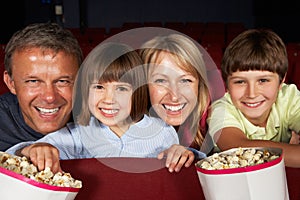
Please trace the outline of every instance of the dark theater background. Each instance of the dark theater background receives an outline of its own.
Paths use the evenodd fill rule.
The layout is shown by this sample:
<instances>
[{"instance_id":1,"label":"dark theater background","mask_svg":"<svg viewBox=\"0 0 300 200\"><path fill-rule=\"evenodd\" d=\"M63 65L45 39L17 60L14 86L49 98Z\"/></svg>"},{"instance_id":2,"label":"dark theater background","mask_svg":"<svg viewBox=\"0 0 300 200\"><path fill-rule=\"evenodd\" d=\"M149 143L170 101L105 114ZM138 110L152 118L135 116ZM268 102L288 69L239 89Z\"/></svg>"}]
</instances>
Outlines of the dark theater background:
<instances>
[{"instance_id":1,"label":"dark theater background","mask_svg":"<svg viewBox=\"0 0 300 200\"><path fill-rule=\"evenodd\" d=\"M72 31L77 38L81 46L85 56L98 44L109 37L120 32L133 28L151 26L162 27L176 30L189 36L201 44L208 51L219 68L224 50L228 44L234 37L245 29L256 28L269 28L276 32L283 40L286 44L289 58L289 70L286 79L287 83L296 83L300 89L300 82L299 78L300 70L300 30L298 26L300 19L300 1L292 0L287 0L283 1L279 0L225 0L153 0L149 1L131 0L43 0L23 0L11 1L1 1L0 6L1 10L0 17L1 32L0 37L1 52L0 57L4 59L4 51L5 45L13 33L26 25L36 22L56 22ZM3 71L3 60L1 60L1 68Z\"/></svg>"},{"instance_id":2,"label":"dark theater background","mask_svg":"<svg viewBox=\"0 0 300 200\"><path fill-rule=\"evenodd\" d=\"M112 0L108 1L104 0L23 0L13 1L1 1L0 23L1 27L1 43L5 43L14 31L29 23L47 21L56 21L69 28L88 27L104 27L108 33L110 28L120 27L125 22L137 22L141 23L150 22L180 22L184 23L189 22L221 22L225 23L232 22L240 22L244 24L246 28L259 27L267 27L271 28L275 31L287 42L296 42L300 41L300 32L297 24L300 18L300 1L292 0L287 0L283 1L277 0L242 0L209 0L211 1L203 0L154 0L150 1L130 0L123 1L119 0Z\"/></svg>"}]
</instances>

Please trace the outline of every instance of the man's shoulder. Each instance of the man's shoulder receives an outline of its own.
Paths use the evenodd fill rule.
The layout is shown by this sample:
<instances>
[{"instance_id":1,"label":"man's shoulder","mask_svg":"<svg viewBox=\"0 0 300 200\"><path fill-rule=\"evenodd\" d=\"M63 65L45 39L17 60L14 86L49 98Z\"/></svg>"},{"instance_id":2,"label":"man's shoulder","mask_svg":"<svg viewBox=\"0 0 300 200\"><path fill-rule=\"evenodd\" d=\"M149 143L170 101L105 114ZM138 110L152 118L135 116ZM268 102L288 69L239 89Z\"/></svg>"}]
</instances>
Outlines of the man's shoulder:
<instances>
[{"instance_id":1,"label":"man's shoulder","mask_svg":"<svg viewBox=\"0 0 300 200\"><path fill-rule=\"evenodd\" d=\"M2 108L6 108L10 106L17 105L18 105L18 100L16 96L16 95L13 94L9 92L8 92L6 93L5 93L1 95L0 96L0 107Z\"/></svg>"}]
</instances>

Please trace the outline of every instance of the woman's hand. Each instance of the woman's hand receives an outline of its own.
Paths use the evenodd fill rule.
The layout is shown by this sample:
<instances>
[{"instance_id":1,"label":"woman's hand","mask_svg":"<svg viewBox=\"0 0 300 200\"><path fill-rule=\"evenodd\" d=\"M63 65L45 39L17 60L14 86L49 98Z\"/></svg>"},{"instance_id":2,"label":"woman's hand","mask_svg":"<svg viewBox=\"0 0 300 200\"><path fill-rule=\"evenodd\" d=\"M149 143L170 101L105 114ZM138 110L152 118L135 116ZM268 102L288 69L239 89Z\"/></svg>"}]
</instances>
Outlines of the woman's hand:
<instances>
[{"instance_id":1,"label":"woman's hand","mask_svg":"<svg viewBox=\"0 0 300 200\"><path fill-rule=\"evenodd\" d=\"M189 167L193 162L195 157L192 151L189 150L185 147L181 145L175 144L173 144L170 148L160 153L157 158L160 159L164 159L162 158L166 157L166 166L169 170L169 172L174 172L172 171L179 172L184 164L185 167Z\"/></svg>"},{"instance_id":2,"label":"woman's hand","mask_svg":"<svg viewBox=\"0 0 300 200\"><path fill-rule=\"evenodd\" d=\"M49 167L53 173L62 172L59 161L59 152L57 148L50 144L46 143L36 143L21 149L21 154L25 156L30 159L30 160L39 170L43 170L47 167Z\"/></svg>"}]
</instances>

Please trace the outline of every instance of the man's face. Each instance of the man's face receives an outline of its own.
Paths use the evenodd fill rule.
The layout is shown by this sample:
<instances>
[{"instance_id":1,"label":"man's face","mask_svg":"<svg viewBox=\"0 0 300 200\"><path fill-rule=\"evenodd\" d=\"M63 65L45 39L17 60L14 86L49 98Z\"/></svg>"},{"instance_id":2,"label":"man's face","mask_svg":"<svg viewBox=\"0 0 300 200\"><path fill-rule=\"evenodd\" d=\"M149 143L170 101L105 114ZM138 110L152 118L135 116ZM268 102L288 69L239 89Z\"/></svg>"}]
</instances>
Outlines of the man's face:
<instances>
[{"instance_id":1,"label":"man's face","mask_svg":"<svg viewBox=\"0 0 300 200\"><path fill-rule=\"evenodd\" d=\"M38 132L45 134L55 131L65 126L69 119L71 114L72 104L72 91L75 79L78 69L78 64L75 58L62 52L56 54L49 50L43 52L41 49L37 48L36 48L14 53L12 59L12 77L10 78L7 73L4 74L4 78L11 92L17 95L22 114L26 123L33 129Z\"/></svg>"}]
</instances>

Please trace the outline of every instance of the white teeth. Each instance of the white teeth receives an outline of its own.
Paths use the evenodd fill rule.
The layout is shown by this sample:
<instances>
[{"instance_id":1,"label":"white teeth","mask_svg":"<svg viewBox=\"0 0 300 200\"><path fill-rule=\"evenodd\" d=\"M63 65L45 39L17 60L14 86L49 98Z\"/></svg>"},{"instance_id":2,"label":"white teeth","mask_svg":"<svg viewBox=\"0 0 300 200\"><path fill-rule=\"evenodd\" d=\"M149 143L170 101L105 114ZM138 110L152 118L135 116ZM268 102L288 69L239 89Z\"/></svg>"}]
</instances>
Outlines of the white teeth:
<instances>
[{"instance_id":1,"label":"white teeth","mask_svg":"<svg viewBox=\"0 0 300 200\"><path fill-rule=\"evenodd\" d=\"M107 114L114 114L118 112L118 110L114 110L108 109L110 110L102 109L101 108L102 112L103 112Z\"/></svg>"},{"instance_id":2,"label":"white teeth","mask_svg":"<svg viewBox=\"0 0 300 200\"><path fill-rule=\"evenodd\" d=\"M173 111L177 111L181 110L184 106L186 104L183 104L176 106L164 105L167 110Z\"/></svg>"},{"instance_id":3,"label":"white teeth","mask_svg":"<svg viewBox=\"0 0 300 200\"><path fill-rule=\"evenodd\" d=\"M58 111L59 109L60 108L49 109L37 107L38 110L43 113L54 113Z\"/></svg>"},{"instance_id":4,"label":"white teeth","mask_svg":"<svg viewBox=\"0 0 300 200\"><path fill-rule=\"evenodd\" d=\"M246 105L250 107L254 107L260 104L260 102L256 103L245 103Z\"/></svg>"}]
</instances>

